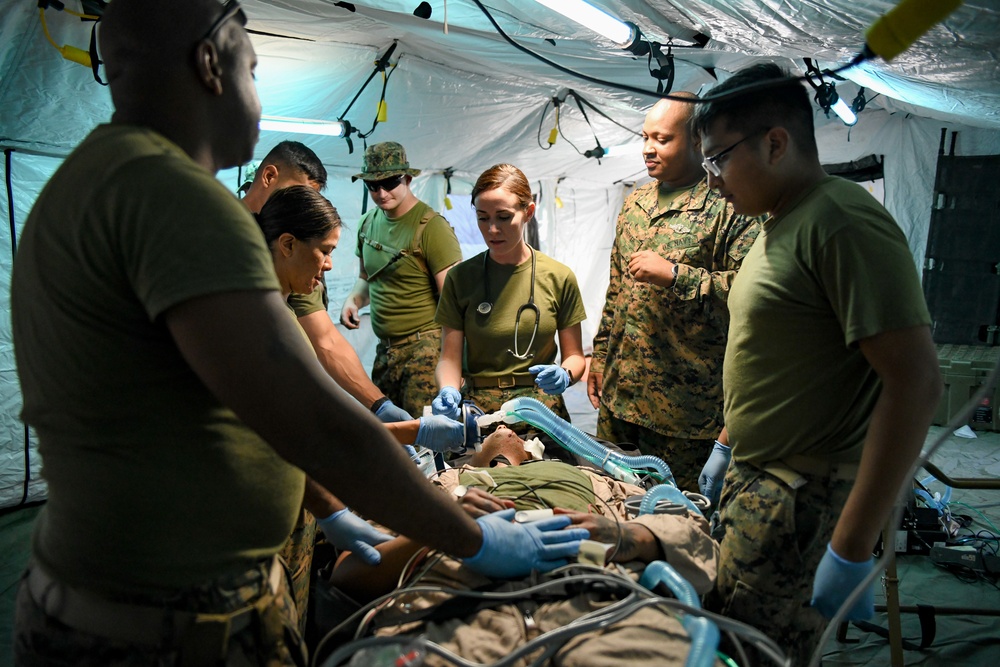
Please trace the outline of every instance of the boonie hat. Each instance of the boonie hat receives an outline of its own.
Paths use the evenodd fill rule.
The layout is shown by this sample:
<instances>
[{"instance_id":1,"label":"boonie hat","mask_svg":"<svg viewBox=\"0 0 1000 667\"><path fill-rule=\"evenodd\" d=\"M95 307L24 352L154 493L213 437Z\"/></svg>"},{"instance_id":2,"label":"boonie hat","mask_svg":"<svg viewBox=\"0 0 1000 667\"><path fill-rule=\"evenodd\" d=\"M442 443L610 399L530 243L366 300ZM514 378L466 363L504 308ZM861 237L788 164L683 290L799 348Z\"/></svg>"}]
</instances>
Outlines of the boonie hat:
<instances>
[{"instance_id":1,"label":"boonie hat","mask_svg":"<svg viewBox=\"0 0 1000 667\"><path fill-rule=\"evenodd\" d=\"M410 168L403 146L396 142L389 141L375 144L368 147L365 152L363 169L361 173L352 176L352 182L361 179L367 181L376 181L400 175L418 176L422 170Z\"/></svg>"}]
</instances>

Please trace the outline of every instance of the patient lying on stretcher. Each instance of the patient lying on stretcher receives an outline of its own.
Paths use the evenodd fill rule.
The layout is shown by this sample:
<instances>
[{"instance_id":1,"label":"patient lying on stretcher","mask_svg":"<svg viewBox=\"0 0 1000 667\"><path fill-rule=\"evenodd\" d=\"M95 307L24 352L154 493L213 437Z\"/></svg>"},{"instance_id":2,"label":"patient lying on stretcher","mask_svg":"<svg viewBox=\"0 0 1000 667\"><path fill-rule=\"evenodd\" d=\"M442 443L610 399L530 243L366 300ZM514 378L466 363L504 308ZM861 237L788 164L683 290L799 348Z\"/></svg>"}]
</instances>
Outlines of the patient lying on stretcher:
<instances>
[{"instance_id":1,"label":"patient lying on stretcher","mask_svg":"<svg viewBox=\"0 0 1000 667\"><path fill-rule=\"evenodd\" d=\"M676 512L633 516L625 501L645 493L642 488L615 480L595 468L576 467L560 461L534 461L515 432L502 426L488 437L467 465L446 470L432 480L475 517L503 509L529 510L547 508L570 515L573 526L589 529L591 542L601 543L592 552L587 566L569 566L566 571L534 576L528 580L495 582L467 569L459 562L401 537L378 546L383 563L371 567L350 553L341 555L328 583L360 605L395 590L395 595L368 620L375 635L415 634L476 662L495 662L536 637L589 613L617 603L629 593L613 584L561 586L557 580L568 575L602 576L598 568L636 580L648 562L665 561L701 595L713 586L719 547L709 536L707 521L699 514L678 507ZM561 664L620 665L624 658L631 664L682 664L690 641L675 617L654 606L636 610L611 627L581 634L554 650ZM512 598L503 602L454 595L455 590L507 592ZM516 593L541 582L557 582L540 597ZM450 592L406 591L414 585L446 587ZM436 664L430 655L427 664Z\"/></svg>"}]
</instances>

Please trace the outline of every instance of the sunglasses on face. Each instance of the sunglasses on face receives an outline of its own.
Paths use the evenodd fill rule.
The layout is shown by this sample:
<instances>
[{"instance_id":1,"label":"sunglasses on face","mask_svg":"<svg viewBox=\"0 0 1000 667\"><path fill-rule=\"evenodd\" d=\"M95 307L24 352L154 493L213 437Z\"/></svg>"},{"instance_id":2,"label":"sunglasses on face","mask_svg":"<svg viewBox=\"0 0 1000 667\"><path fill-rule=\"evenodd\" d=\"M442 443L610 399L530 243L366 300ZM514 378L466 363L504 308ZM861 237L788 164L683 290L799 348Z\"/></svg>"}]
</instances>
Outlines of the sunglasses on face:
<instances>
[{"instance_id":1,"label":"sunglasses on face","mask_svg":"<svg viewBox=\"0 0 1000 667\"><path fill-rule=\"evenodd\" d=\"M400 186L404 176L401 175L376 181L365 181L365 185L369 192L374 193L381 189L389 192Z\"/></svg>"}]
</instances>

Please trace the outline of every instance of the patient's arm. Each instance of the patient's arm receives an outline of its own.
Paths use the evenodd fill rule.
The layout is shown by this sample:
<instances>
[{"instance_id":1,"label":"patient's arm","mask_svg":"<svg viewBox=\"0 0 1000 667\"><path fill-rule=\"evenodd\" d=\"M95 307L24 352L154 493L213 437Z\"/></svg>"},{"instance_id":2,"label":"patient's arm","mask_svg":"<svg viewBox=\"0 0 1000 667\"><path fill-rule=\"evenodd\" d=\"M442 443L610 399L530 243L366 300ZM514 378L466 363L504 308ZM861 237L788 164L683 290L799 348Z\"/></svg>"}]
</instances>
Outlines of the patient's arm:
<instances>
[{"instance_id":1,"label":"patient's arm","mask_svg":"<svg viewBox=\"0 0 1000 667\"><path fill-rule=\"evenodd\" d=\"M328 582L362 605L396 588L400 574L408 561L422 546L406 537L398 537L375 547L382 556L380 564L373 566L368 564L352 552L345 552L339 557Z\"/></svg>"},{"instance_id":2,"label":"patient's arm","mask_svg":"<svg viewBox=\"0 0 1000 667\"><path fill-rule=\"evenodd\" d=\"M350 552L344 552L338 559L330 578L329 582L356 601L363 604L391 591L396 588L400 574L412 556L421 549L421 545L405 537L398 537L387 542L375 546L382 556L381 564L374 566L365 563L361 558ZM469 487L458 500L464 510L474 518L505 509L514 507L513 501L496 497L481 489Z\"/></svg>"},{"instance_id":3,"label":"patient's arm","mask_svg":"<svg viewBox=\"0 0 1000 667\"><path fill-rule=\"evenodd\" d=\"M597 515L556 508L555 513L568 515L571 519L571 527L586 528L590 533L590 540L619 546L617 550L609 551L610 561L617 562L639 561L645 563L665 559L660 543L651 531L646 526L634 522L618 521Z\"/></svg>"}]
</instances>

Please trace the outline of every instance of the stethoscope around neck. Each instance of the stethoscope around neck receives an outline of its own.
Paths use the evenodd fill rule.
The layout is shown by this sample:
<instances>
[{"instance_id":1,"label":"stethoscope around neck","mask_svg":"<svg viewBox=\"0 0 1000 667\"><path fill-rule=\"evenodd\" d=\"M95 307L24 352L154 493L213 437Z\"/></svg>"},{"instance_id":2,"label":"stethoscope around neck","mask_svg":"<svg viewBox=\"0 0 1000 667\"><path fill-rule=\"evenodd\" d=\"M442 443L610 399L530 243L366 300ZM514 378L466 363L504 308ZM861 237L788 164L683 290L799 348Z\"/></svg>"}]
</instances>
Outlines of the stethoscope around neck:
<instances>
[{"instance_id":1,"label":"stethoscope around neck","mask_svg":"<svg viewBox=\"0 0 1000 667\"><path fill-rule=\"evenodd\" d=\"M514 342L513 349L508 348L508 353L515 358L523 361L533 357L531 350L538 331L540 316L540 312L534 301L536 259L534 250L530 245L528 246L531 256L531 280L529 297L527 302L518 308L515 319ZM518 338L520 320L525 310L531 310L534 314L534 321L532 334L525 352L518 352ZM489 299L491 294L488 275L488 268L489 250L484 255L484 284L486 295L486 300L479 304L476 310L479 314L487 316L491 313L493 305Z\"/></svg>"}]
</instances>

